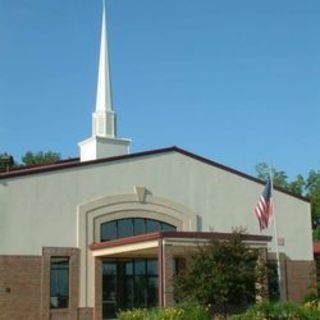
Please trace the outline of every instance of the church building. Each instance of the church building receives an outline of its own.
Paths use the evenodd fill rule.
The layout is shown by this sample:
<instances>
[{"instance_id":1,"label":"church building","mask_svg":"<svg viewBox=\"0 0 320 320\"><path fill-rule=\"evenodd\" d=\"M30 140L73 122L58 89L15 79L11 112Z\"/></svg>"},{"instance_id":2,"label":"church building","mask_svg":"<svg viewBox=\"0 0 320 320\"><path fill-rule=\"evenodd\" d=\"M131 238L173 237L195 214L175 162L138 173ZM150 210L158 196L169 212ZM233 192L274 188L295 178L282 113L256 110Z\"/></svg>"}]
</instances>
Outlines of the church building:
<instances>
[{"instance_id":1,"label":"church building","mask_svg":"<svg viewBox=\"0 0 320 320\"><path fill-rule=\"evenodd\" d=\"M310 202L306 199L277 188L272 192L276 207L278 236L274 239L271 227L261 232L254 210L264 186L263 182L249 175L176 147L130 153L129 148L131 140L117 137L116 114L113 108L111 96L106 19L106 12L103 8L96 106L92 118L92 136L79 143L80 157L51 164L13 169L7 172L0 172L0 320L100 320L115 319L118 310L137 307L169 306L175 303L172 278L182 265L191 250L211 239L229 240L233 228L244 227L247 231L244 241L250 246L258 250L267 263L276 262L276 241L280 250L281 300L300 301L315 283Z\"/></svg>"}]
</instances>

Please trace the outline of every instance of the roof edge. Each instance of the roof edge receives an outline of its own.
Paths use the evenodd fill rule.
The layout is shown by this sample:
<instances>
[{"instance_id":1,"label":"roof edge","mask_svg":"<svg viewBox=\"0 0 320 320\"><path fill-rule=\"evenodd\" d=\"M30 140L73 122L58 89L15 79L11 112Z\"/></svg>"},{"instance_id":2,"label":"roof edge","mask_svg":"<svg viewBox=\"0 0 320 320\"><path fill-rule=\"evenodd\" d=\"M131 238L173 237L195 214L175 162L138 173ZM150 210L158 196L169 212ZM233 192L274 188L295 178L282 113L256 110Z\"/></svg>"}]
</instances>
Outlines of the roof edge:
<instances>
[{"instance_id":1,"label":"roof edge","mask_svg":"<svg viewBox=\"0 0 320 320\"><path fill-rule=\"evenodd\" d=\"M176 151L182 154L190 157L194 159L208 164L237 175L257 183L264 185L265 181L240 171L227 166L221 164L212 160L208 159L180 148L176 147L175 146ZM301 196L285 189L280 187L274 186L273 188L278 191L294 197L307 202L310 202L310 199L307 197Z\"/></svg>"},{"instance_id":2,"label":"roof edge","mask_svg":"<svg viewBox=\"0 0 320 320\"><path fill-rule=\"evenodd\" d=\"M169 147L151 150L122 155L104 158L82 162L79 161L79 158L75 158L66 160L61 160L61 161L45 165L40 165L30 166L22 168L18 168L12 171L0 173L0 180L7 178L12 178L34 174L53 171L71 168L76 167L88 166L101 163L107 162L111 162L130 158L134 158L144 156L175 151L179 148L174 146L173 147Z\"/></svg>"},{"instance_id":3,"label":"roof edge","mask_svg":"<svg viewBox=\"0 0 320 320\"><path fill-rule=\"evenodd\" d=\"M183 149L176 146L167 147L128 154L83 162L80 162L78 158L63 160L56 163L45 165L27 167L3 173L0 173L0 180L47 172L78 167L83 167L103 163L135 158L152 155L171 152L176 152L201 162L228 172L257 183L264 185L265 182L248 174L203 157ZM306 202L310 202L310 199L306 197L298 195L282 188L278 187L273 188L278 191Z\"/></svg>"}]
</instances>

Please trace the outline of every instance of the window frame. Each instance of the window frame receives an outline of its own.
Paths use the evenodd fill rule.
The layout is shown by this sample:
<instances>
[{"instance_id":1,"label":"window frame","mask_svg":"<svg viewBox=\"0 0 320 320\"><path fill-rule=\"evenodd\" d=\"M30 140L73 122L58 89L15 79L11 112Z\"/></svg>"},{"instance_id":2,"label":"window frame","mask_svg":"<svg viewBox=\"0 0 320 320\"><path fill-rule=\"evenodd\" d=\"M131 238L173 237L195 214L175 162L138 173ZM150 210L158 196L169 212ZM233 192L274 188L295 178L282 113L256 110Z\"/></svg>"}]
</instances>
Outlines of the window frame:
<instances>
[{"instance_id":1,"label":"window frame","mask_svg":"<svg viewBox=\"0 0 320 320\"><path fill-rule=\"evenodd\" d=\"M71 263L70 265L71 257L69 256L65 256L53 255L55 256L50 256L49 271L49 298L50 296L49 302L49 306L50 310L62 310L69 309L70 307L71 285L71 281L70 277L71 273ZM60 271L67 272L67 276L63 278L68 280L67 281L67 295L52 295L53 287L53 281L54 272ZM57 262L58 260L62 260L64 259L66 263L66 265L61 268L57 268ZM53 299L57 299L55 303L53 303ZM64 305L62 301L62 299L65 299ZM57 280L60 281L64 281L62 276L62 280ZM59 290L63 292L63 289ZM60 298L61 300L58 299Z\"/></svg>"},{"instance_id":2,"label":"window frame","mask_svg":"<svg viewBox=\"0 0 320 320\"><path fill-rule=\"evenodd\" d=\"M123 218L107 221L100 224L100 241L103 242L115 240L134 236L153 232L170 231L177 231L177 226L160 220L147 218L133 217ZM132 234L124 235L120 237L119 228L119 223L126 221L124 220L128 220L132 226ZM113 232L114 238L109 236L107 237L103 229L104 227L107 228L113 224L115 225L115 232ZM143 220L143 226L144 232L137 232L136 224L139 220L141 226L141 220ZM152 224L159 224L159 230L153 230L149 231Z\"/></svg>"}]
</instances>

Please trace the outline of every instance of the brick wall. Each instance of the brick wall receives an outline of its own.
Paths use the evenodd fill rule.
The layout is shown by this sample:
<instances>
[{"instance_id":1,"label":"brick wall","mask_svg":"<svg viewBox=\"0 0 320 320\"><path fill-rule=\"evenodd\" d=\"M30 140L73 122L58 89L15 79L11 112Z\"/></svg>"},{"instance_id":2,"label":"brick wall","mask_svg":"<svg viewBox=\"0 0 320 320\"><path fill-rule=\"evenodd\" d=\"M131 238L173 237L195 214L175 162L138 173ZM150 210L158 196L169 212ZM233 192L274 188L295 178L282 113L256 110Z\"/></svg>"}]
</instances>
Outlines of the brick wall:
<instances>
[{"instance_id":1,"label":"brick wall","mask_svg":"<svg viewBox=\"0 0 320 320\"><path fill-rule=\"evenodd\" d=\"M79 249L75 248L56 248L47 247L43 248L42 267L42 291L41 320L78 320L79 291ZM69 257L70 261L69 278L70 283L69 292L69 305L67 309L50 309L50 261L52 256L64 256Z\"/></svg>"},{"instance_id":2,"label":"brick wall","mask_svg":"<svg viewBox=\"0 0 320 320\"><path fill-rule=\"evenodd\" d=\"M316 272L315 265L314 261L294 261L286 260L286 270L287 288L288 300L299 302L303 300L303 297L311 291L316 287Z\"/></svg>"},{"instance_id":3,"label":"brick wall","mask_svg":"<svg viewBox=\"0 0 320 320\"><path fill-rule=\"evenodd\" d=\"M79 308L78 311L78 320L92 320L93 318L93 308Z\"/></svg>"},{"instance_id":4,"label":"brick wall","mask_svg":"<svg viewBox=\"0 0 320 320\"><path fill-rule=\"evenodd\" d=\"M175 263L173 253L174 255L174 251L173 247L164 245L164 267L163 274L164 280L163 282L164 286L163 290L164 298L164 305L165 307L169 307L175 304L174 295L173 281L173 277L175 273Z\"/></svg>"},{"instance_id":5,"label":"brick wall","mask_svg":"<svg viewBox=\"0 0 320 320\"><path fill-rule=\"evenodd\" d=\"M93 320L93 308L78 308L79 298L79 250L75 248L43 248L43 256L0 256L0 320ZM50 262L51 256L68 256L70 260L70 290L69 307L66 309L50 309Z\"/></svg>"},{"instance_id":6,"label":"brick wall","mask_svg":"<svg viewBox=\"0 0 320 320\"><path fill-rule=\"evenodd\" d=\"M101 260L96 259L95 276L95 287L96 299L95 308L78 308L79 290L78 286L79 282L79 253L78 249L70 248L45 248L42 256L0 256L0 320L97 320L101 320L102 294ZM288 300L295 301L301 301L310 290L315 287L316 281L315 263L312 261L291 261L286 259L282 259L282 268L284 277L283 282ZM70 304L68 309L62 310L50 310L49 304L50 268L50 255L61 255L70 257ZM163 267L165 281L164 292L164 303L168 306L174 303L173 295L172 278L174 271L174 257L180 257L186 255L186 248L175 248L168 246L164 246L164 257L165 259Z\"/></svg>"},{"instance_id":7,"label":"brick wall","mask_svg":"<svg viewBox=\"0 0 320 320\"><path fill-rule=\"evenodd\" d=\"M41 257L31 256L0 256L0 320L36 320L40 319L41 284Z\"/></svg>"}]
</instances>

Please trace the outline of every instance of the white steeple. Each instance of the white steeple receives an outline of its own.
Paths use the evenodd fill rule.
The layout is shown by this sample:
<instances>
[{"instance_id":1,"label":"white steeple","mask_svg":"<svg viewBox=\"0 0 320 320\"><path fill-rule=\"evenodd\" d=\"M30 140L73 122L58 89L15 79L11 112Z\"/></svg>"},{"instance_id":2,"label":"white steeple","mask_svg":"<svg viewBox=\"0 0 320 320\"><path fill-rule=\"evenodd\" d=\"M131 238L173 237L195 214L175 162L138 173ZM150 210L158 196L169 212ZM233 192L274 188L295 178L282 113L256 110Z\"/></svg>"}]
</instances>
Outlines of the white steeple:
<instances>
[{"instance_id":1,"label":"white steeple","mask_svg":"<svg viewBox=\"0 0 320 320\"><path fill-rule=\"evenodd\" d=\"M97 87L96 108L93 114L93 119L92 134L94 135L101 136L116 137L115 119L115 115L113 111L112 104L111 88L110 77L109 56L108 47L107 30L106 23L106 10L105 3L103 0L103 9L101 31L100 54L99 63L98 78Z\"/></svg>"},{"instance_id":2,"label":"white steeple","mask_svg":"<svg viewBox=\"0 0 320 320\"><path fill-rule=\"evenodd\" d=\"M110 74L108 44L107 32L106 11L105 1L103 0L103 6L101 32L100 52L99 63L97 88L97 92L95 112L92 115L92 137L79 143L80 151L80 157L81 161L95 160L101 158L115 156L129 153L129 139L121 139L117 138L116 125L116 115L113 110Z\"/></svg>"}]
</instances>

